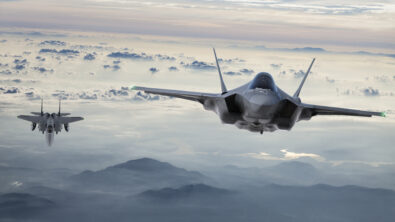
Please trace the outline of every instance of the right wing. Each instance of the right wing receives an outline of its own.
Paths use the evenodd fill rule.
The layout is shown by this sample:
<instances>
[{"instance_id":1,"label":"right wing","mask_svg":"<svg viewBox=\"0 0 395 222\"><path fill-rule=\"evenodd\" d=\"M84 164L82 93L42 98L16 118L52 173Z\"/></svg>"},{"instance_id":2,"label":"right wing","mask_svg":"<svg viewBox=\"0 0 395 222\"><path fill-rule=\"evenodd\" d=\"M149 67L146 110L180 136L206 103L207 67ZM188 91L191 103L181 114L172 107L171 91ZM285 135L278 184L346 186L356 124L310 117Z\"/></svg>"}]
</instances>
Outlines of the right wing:
<instances>
[{"instance_id":1,"label":"right wing","mask_svg":"<svg viewBox=\"0 0 395 222\"><path fill-rule=\"evenodd\" d=\"M306 104L302 104L303 109L307 109L311 112L312 116L317 115L339 115L358 116L369 117L376 116L380 116L385 117L385 113L383 112L375 112L359 110L343 108L314 105Z\"/></svg>"},{"instance_id":2,"label":"right wing","mask_svg":"<svg viewBox=\"0 0 395 222\"><path fill-rule=\"evenodd\" d=\"M85 119L81 117L64 117L60 116L62 117L58 117L58 122L59 120L60 124L66 124L78 121Z\"/></svg>"},{"instance_id":3,"label":"right wing","mask_svg":"<svg viewBox=\"0 0 395 222\"><path fill-rule=\"evenodd\" d=\"M195 101L202 103L207 99L212 99L221 97L221 95L219 94L205 93L198 92L182 91L178 90L160 89L154 88L140 87L136 86L131 88L133 90L140 90L146 92L144 93L149 93L179 98L188 100Z\"/></svg>"},{"instance_id":4,"label":"right wing","mask_svg":"<svg viewBox=\"0 0 395 222\"><path fill-rule=\"evenodd\" d=\"M16 117L27 121L29 121L35 123L39 123L41 121L42 117L40 116L32 116L24 115L20 115Z\"/></svg>"}]
</instances>

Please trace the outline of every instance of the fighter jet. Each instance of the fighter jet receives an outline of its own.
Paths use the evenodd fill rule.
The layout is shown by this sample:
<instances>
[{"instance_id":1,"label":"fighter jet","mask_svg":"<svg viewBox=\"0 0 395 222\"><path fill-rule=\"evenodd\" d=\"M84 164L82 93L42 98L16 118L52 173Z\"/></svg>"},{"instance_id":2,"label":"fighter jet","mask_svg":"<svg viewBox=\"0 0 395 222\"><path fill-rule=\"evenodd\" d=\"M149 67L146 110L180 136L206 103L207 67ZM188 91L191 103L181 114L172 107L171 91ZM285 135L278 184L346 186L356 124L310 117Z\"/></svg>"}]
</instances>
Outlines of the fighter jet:
<instances>
[{"instance_id":1,"label":"fighter jet","mask_svg":"<svg viewBox=\"0 0 395 222\"><path fill-rule=\"evenodd\" d=\"M295 123L301 120L310 120L313 116L322 115L341 115L366 117L379 116L385 117L385 113L325 106L308 104L302 102L299 96L302 88L315 60L313 59L298 88L292 96L280 89L275 83L271 75L266 72L260 72L249 82L237 88L228 91L222 76L215 49L213 49L220 80L222 92L218 94L162 89L134 86L130 89L143 91L146 93L156 94L200 102L206 110L214 111L219 117L223 123L236 125L239 129L245 129L254 132L272 132L276 130L291 130Z\"/></svg>"},{"instance_id":2,"label":"fighter jet","mask_svg":"<svg viewBox=\"0 0 395 222\"><path fill-rule=\"evenodd\" d=\"M17 116L18 118L32 122L32 131L34 131L38 124L38 129L44 134L45 131L46 135L46 139L48 146L52 145L54 138L54 133L58 134L62 129L62 124L67 132L69 131L69 123L79 121L84 119L81 117L64 117L70 115L70 113L61 113L61 102L59 99L59 109L58 113L51 113L53 114L43 112L43 100L41 100L41 112L31 112L34 116L28 115L21 115Z\"/></svg>"}]
</instances>

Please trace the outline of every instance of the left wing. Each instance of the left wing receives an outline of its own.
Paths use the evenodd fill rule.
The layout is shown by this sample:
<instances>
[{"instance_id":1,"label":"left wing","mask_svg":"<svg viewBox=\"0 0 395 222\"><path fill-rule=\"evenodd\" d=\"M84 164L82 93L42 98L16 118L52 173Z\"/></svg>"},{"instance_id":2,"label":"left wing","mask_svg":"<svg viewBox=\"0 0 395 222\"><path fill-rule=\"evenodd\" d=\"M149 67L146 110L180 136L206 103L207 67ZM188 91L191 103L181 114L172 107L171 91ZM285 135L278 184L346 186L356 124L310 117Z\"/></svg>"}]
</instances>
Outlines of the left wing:
<instances>
[{"instance_id":1,"label":"left wing","mask_svg":"<svg viewBox=\"0 0 395 222\"><path fill-rule=\"evenodd\" d=\"M33 123L39 123L41 121L42 117L40 116L32 116L24 115L20 115L16 117L24 120L29 121Z\"/></svg>"},{"instance_id":2,"label":"left wing","mask_svg":"<svg viewBox=\"0 0 395 222\"><path fill-rule=\"evenodd\" d=\"M58 117L58 120L60 124L66 124L78 121L85 119L81 117L64 117L60 116L62 117Z\"/></svg>"},{"instance_id":3,"label":"left wing","mask_svg":"<svg viewBox=\"0 0 395 222\"><path fill-rule=\"evenodd\" d=\"M341 115L356 116L369 117L376 116L380 116L384 117L386 116L385 112L375 112L358 110L334 107L322 106L317 105L303 104L302 102L301 106L302 106L304 111L311 112L311 116L320 115Z\"/></svg>"},{"instance_id":4,"label":"left wing","mask_svg":"<svg viewBox=\"0 0 395 222\"><path fill-rule=\"evenodd\" d=\"M198 92L182 91L178 90L160 89L154 88L140 87L136 86L131 88L133 90L140 90L146 92L144 93L149 93L167 96L175 97L188 100L196 101L202 103L207 99L212 99L221 97L221 95L219 94L204 93Z\"/></svg>"}]
</instances>

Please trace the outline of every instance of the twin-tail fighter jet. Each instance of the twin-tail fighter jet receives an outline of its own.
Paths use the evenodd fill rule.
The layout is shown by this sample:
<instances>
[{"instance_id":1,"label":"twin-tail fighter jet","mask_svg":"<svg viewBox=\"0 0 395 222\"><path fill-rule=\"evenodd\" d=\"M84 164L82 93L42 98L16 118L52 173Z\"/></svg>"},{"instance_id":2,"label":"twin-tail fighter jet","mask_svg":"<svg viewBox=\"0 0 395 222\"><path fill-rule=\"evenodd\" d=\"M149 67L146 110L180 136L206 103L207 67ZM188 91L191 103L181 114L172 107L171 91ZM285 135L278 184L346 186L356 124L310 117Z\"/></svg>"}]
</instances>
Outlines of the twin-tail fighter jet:
<instances>
[{"instance_id":1,"label":"twin-tail fighter jet","mask_svg":"<svg viewBox=\"0 0 395 222\"><path fill-rule=\"evenodd\" d=\"M254 132L260 132L261 134L266 131L272 132L278 129L285 130L291 130L295 123L301 120L310 120L312 116L323 115L341 115L366 117L379 116L385 117L385 112L374 112L309 104L303 103L299 96L302 88L315 60L313 59L305 74L303 79L295 93L291 96L279 88L275 83L271 75L265 72L258 73L253 80L237 88L228 91L222 76L215 49L213 49L220 80L222 93L218 94L162 89L133 86L131 89L144 91L146 93L156 94L200 102L206 110L214 111L219 117L223 123L236 125L239 129L245 129Z\"/></svg>"},{"instance_id":2,"label":"twin-tail fighter jet","mask_svg":"<svg viewBox=\"0 0 395 222\"><path fill-rule=\"evenodd\" d=\"M28 121L32 122L32 130L33 132L38 125L38 128L43 134L46 133L46 139L48 146L52 145L54 138L54 133L59 133L62 129L62 125L64 128L68 133L69 129L69 123L79 121L84 119L81 117L65 117L71 114L69 113L61 113L61 102L59 99L59 109L58 113L53 113L51 114L47 112L45 114L43 111L43 100L41 100L41 112L30 112L34 115L20 115L16 117Z\"/></svg>"}]
</instances>

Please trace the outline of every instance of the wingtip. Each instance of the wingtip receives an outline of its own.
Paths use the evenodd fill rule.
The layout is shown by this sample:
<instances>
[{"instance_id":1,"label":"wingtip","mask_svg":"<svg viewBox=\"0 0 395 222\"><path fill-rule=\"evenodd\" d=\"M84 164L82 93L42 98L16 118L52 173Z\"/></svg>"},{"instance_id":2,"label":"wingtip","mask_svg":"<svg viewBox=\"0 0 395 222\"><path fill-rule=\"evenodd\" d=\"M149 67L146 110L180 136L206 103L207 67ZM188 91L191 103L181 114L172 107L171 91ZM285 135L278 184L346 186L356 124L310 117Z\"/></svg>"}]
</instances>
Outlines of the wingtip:
<instances>
[{"instance_id":1,"label":"wingtip","mask_svg":"<svg viewBox=\"0 0 395 222\"><path fill-rule=\"evenodd\" d=\"M386 112L381 112L380 115L382 117L386 117L387 116Z\"/></svg>"}]
</instances>

